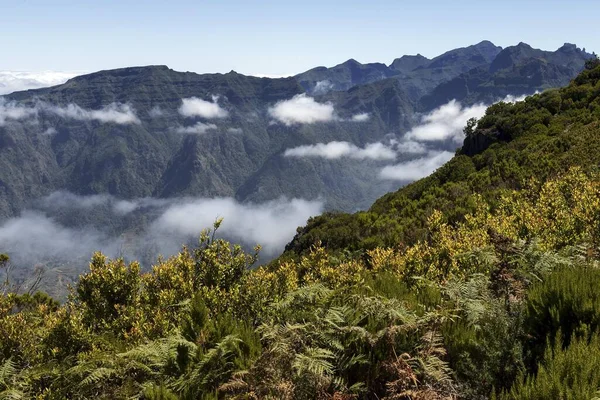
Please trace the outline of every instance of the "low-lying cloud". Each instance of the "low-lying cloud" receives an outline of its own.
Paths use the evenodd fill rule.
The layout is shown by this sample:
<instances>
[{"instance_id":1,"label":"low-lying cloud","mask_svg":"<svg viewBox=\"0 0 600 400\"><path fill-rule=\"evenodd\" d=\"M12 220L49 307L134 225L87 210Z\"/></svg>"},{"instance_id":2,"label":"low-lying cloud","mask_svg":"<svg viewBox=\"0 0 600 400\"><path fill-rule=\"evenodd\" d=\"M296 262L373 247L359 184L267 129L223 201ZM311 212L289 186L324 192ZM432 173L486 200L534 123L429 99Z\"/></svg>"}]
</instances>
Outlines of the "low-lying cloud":
<instances>
[{"instance_id":1,"label":"low-lying cloud","mask_svg":"<svg viewBox=\"0 0 600 400\"><path fill-rule=\"evenodd\" d=\"M22 106L15 102L7 102L5 99L0 97L0 126L4 126L9 120L16 121L23 120L37 116L38 111L36 108L26 107Z\"/></svg>"},{"instance_id":2,"label":"low-lying cloud","mask_svg":"<svg viewBox=\"0 0 600 400\"><path fill-rule=\"evenodd\" d=\"M459 143L464 139L463 129L467 122L471 118L481 118L485 113L487 106L483 104L478 104L471 107L464 108L461 104L455 100L451 100L450 102L434 110L423 117L421 124L415 127L404 136L409 140L422 141L443 141L449 139Z\"/></svg>"},{"instance_id":3,"label":"low-lying cloud","mask_svg":"<svg viewBox=\"0 0 600 400\"><path fill-rule=\"evenodd\" d=\"M158 254L169 256L180 250L183 244L193 243L203 229L210 227L219 216L224 218L218 236L249 247L259 244L263 246L263 255L267 257L276 256L293 237L298 226L304 225L309 217L321 214L324 202L282 198L259 204L241 203L231 198L181 198L167 199L145 198L125 200L108 195L81 196L66 192L56 192L36 202L32 208L23 212L20 216L4 221L0 226L0 253L7 252L15 264L28 268L39 262L50 262L55 265L80 263L82 271L92 252L101 250L111 257L125 256L130 259L144 259L148 262L155 261ZM113 233L103 230L107 222L126 219L133 222L131 230L119 233ZM73 213L86 216L84 226L72 227ZM142 220L148 220L144 226L138 223Z\"/></svg>"},{"instance_id":4,"label":"low-lying cloud","mask_svg":"<svg viewBox=\"0 0 600 400\"><path fill-rule=\"evenodd\" d=\"M445 151L440 151L438 152L430 152L426 156L408 161L403 162L395 165L384 167L380 173L380 178L387 180L394 180L407 182L416 180L428 176L441 166L450 160L455 155L451 152Z\"/></svg>"},{"instance_id":5,"label":"low-lying cloud","mask_svg":"<svg viewBox=\"0 0 600 400\"><path fill-rule=\"evenodd\" d=\"M336 119L334 107L331 103L320 103L305 94L298 94L291 99L278 102L272 107L268 109L269 115L276 120L288 126L295 124L311 124L319 122L329 122Z\"/></svg>"},{"instance_id":6,"label":"low-lying cloud","mask_svg":"<svg viewBox=\"0 0 600 400\"><path fill-rule=\"evenodd\" d=\"M369 120L370 118L370 114L368 113L358 113L360 114L356 114L351 117L351 121L356 122L364 122Z\"/></svg>"},{"instance_id":7,"label":"low-lying cloud","mask_svg":"<svg viewBox=\"0 0 600 400\"><path fill-rule=\"evenodd\" d=\"M41 114L55 115L61 118L83 121L98 121L102 123L131 124L140 124L141 122L130 105L126 104L112 103L98 110L90 110L84 109L75 104L70 104L66 106L60 106L52 105L46 102L40 101L31 106L25 105L14 101L10 101L0 98L0 126L4 125L9 121L21 121L34 118Z\"/></svg>"},{"instance_id":8,"label":"low-lying cloud","mask_svg":"<svg viewBox=\"0 0 600 400\"><path fill-rule=\"evenodd\" d=\"M427 147L423 143L408 139L403 139L400 141L395 140L391 142L397 152L407 154L424 154L428 152Z\"/></svg>"},{"instance_id":9,"label":"low-lying cloud","mask_svg":"<svg viewBox=\"0 0 600 400\"><path fill-rule=\"evenodd\" d=\"M140 124L141 122L133 110L130 105L113 103L99 110L86 110L75 104L70 104L65 107L44 105L43 110L63 118L84 121L89 120L87 121L95 120L103 123L130 124Z\"/></svg>"},{"instance_id":10,"label":"low-lying cloud","mask_svg":"<svg viewBox=\"0 0 600 400\"><path fill-rule=\"evenodd\" d=\"M450 101L422 117L420 124L415 127L404 136L408 140L429 142L436 141L444 141L450 139L456 143L462 143L464 136L463 129L470 118L475 118L479 119L484 116L489 105L481 103L468 107L463 107L461 103L455 100ZM509 95L499 101L510 103L522 101L528 96L526 95L517 96Z\"/></svg>"},{"instance_id":11,"label":"low-lying cloud","mask_svg":"<svg viewBox=\"0 0 600 400\"><path fill-rule=\"evenodd\" d=\"M163 116L164 115L164 111L158 106L154 106L153 108L148 111L148 115L152 118L159 118Z\"/></svg>"},{"instance_id":12,"label":"low-lying cloud","mask_svg":"<svg viewBox=\"0 0 600 400\"><path fill-rule=\"evenodd\" d=\"M38 72L16 71L0 71L0 95L8 94L13 92L46 87L53 86L65 83L69 79L81 74L73 72L66 72L46 71Z\"/></svg>"},{"instance_id":13,"label":"low-lying cloud","mask_svg":"<svg viewBox=\"0 0 600 400\"><path fill-rule=\"evenodd\" d=\"M116 256L117 242L95 229L89 228L74 229L63 226L42 212L34 211L25 211L18 217L7 220L0 227L0 237L1 251L9 254L14 263L30 266L42 261L65 262L72 262L81 257L88 257L95 251L100 250Z\"/></svg>"},{"instance_id":14,"label":"low-lying cloud","mask_svg":"<svg viewBox=\"0 0 600 400\"><path fill-rule=\"evenodd\" d=\"M333 141L328 143L318 143L314 145L306 145L288 149L284 152L284 156L289 157L317 157L329 159L351 158L354 159L391 160L396 158L396 152L391 148L381 143L375 143L367 144L363 149L349 142L337 141Z\"/></svg>"},{"instance_id":15,"label":"low-lying cloud","mask_svg":"<svg viewBox=\"0 0 600 400\"><path fill-rule=\"evenodd\" d=\"M198 122L191 126L181 126L175 129L176 133L189 134L203 134L210 130L214 130L218 128L215 124L209 123Z\"/></svg>"},{"instance_id":16,"label":"low-lying cloud","mask_svg":"<svg viewBox=\"0 0 600 400\"><path fill-rule=\"evenodd\" d=\"M184 201L170 206L153 224L153 232L164 232L166 236L175 234L191 236L197 236L201 228L210 226L217 217L223 217L224 221L221 227L223 235L246 244L261 244L266 252L271 254L281 251L285 245L293 238L297 227L305 224L308 218L321 213L323 208L323 203L319 201L310 201L299 199L293 199L289 200L284 198L259 204L242 204L230 198L219 198L215 199L199 199Z\"/></svg>"},{"instance_id":17,"label":"low-lying cloud","mask_svg":"<svg viewBox=\"0 0 600 400\"><path fill-rule=\"evenodd\" d=\"M182 99L182 104L179 109L179 113L185 117L199 117L207 119L224 118L228 116L228 112L219 105L217 96L213 96L212 101L208 101L195 97Z\"/></svg>"},{"instance_id":18,"label":"low-lying cloud","mask_svg":"<svg viewBox=\"0 0 600 400\"><path fill-rule=\"evenodd\" d=\"M312 91L312 93L316 95L320 95L325 94L332 90L334 86L332 82L328 80L321 80L323 81L318 81L315 85Z\"/></svg>"}]
</instances>

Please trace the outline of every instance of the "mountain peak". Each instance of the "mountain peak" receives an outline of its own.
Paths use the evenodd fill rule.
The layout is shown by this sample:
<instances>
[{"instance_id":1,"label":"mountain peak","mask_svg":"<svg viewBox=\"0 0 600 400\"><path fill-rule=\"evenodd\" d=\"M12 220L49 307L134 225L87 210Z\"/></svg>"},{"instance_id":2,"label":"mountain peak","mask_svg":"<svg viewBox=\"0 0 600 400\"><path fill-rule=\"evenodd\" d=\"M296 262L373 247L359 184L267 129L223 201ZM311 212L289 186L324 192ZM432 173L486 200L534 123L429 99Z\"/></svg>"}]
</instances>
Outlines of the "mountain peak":
<instances>
[{"instance_id":1,"label":"mountain peak","mask_svg":"<svg viewBox=\"0 0 600 400\"><path fill-rule=\"evenodd\" d=\"M570 53L577 52L575 51L579 50L576 45L577 44L568 43L564 43L561 47L556 50L560 52Z\"/></svg>"},{"instance_id":2,"label":"mountain peak","mask_svg":"<svg viewBox=\"0 0 600 400\"><path fill-rule=\"evenodd\" d=\"M340 65L349 66L361 66L362 64L356 60L352 58L349 59Z\"/></svg>"},{"instance_id":3,"label":"mountain peak","mask_svg":"<svg viewBox=\"0 0 600 400\"><path fill-rule=\"evenodd\" d=\"M482 41L472 46L477 48L486 47L492 47L496 48L500 46L497 46L492 42L488 40L482 40Z\"/></svg>"},{"instance_id":4,"label":"mountain peak","mask_svg":"<svg viewBox=\"0 0 600 400\"><path fill-rule=\"evenodd\" d=\"M519 42L515 47L521 49L532 49L532 47L528 44L524 42Z\"/></svg>"},{"instance_id":5,"label":"mountain peak","mask_svg":"<svg viewBox=\"0 0 600 400\"><path fill-rule=\"evenodd\" d=\"M404 72L409 72L417 68L422 67L428 64L431 60L427 58L420 54L414 55L404 55L400 58L396 58L390 65L389 67L394 70Z\"/></svg>"}]
</instances>

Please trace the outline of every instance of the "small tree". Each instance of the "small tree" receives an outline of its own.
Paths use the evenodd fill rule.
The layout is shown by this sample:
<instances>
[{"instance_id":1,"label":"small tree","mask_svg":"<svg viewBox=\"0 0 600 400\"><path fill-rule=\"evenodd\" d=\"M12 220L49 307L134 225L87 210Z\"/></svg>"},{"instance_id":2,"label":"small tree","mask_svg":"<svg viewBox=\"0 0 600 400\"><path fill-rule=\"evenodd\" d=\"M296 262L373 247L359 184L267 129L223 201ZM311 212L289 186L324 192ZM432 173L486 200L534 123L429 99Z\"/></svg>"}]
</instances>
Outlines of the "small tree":
<instances>
[{"instance_id":1,"label":"small tree","mask_svg":"<svg viewBox=\"0 0 600 400\"><path fill-rule=\"evenodd\" d=\"M589 59L585 62L585 69L588 70L592 70L600 66L600 60L596 54L593 54L593 57Z\"/></svg>"},{"instance_id":2,"label":"small tree","mask_svg":"<svg viewBox=\"0 0 600 400\"><path fill-rule=\"evenodd\" d=\"M475 129L477 125L478 120L474 117L473 117L468 120L466 125L463 131L466 137L470 137L475 135Z\"/></svg>"}]
</instances>

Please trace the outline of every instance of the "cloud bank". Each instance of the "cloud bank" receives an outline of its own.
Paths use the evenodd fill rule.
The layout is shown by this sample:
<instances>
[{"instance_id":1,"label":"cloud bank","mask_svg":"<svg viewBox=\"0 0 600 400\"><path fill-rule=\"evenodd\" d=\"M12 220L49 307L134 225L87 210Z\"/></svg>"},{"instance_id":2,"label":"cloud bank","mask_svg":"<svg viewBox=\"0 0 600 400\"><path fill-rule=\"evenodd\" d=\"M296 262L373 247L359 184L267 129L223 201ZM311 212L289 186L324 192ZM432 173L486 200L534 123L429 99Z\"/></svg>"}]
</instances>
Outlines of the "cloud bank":
<instances>
[{"instance_id":1,"label":"cloud bank","mask_svg":"<svg viewBox=\"0 0 600 400\"><path fill-rule=\"evenodd\" d=\"M320 143L313 145L306 145L286 150L283 156L290 157L319 157L329 159L351 158L354 159L390 160L395 159L396 153L393 149L381 143L374 143L366 145L365 148L360 148L352 143L340 141L334 141L327 143Z\"/></svg>"},{"instance_id":2,"label":"cloud bank","mask_svg":"<svg viewBox=\"0 0 600 400\"><path fill-rule=\"evenodd\" d=\"M22 106L15 102L7 102L4 98L0 97L0 126L3 126L10 120L16 121L31 118L37 116L38 110L35 108L30 108Z\"/></svg>"},{"instance_id":3,"label":"cloud bank","mask_svg":"<svg viewBox=\"0 0 600 400\"><path fill-rule=\"evenodd\" d=\"M278 102L272 107L268 109L269 115L276 120L288 126L295 124L310 124L320 122L328 122L336 119L334 107L331 103L319 103L305 94L298 94L291 99Z\"/></svg>"},{"instance_id":4,"label":"cloud bank","mask_svg":"<svg viewBox=\"0 0 600 400\"><path fill-rule=\"evenodd\" d=\"M124 104L113 103L98 110L86 110L75 104L70 104L66 106L56 106L42 101L38 102L33 106L28 106L12 101L9 102L0 97L0 126L5 125L9 121L20 121L35 118L40 114L46 114L55 115L61 118L83 121L98 121L102 123L131 124L140 124L141 122L130 105Z\"/></svg>"},{"instance_id":5,"label":"cloud bank","mask_svg":"<svg viewBox=\"0 0 600 400\"><path fill-rule=\"evenodd\" d=\"M53 86L65 83L69 79L81 74L72 72L62 72L48 71L36 72L14 71L0 71L0 95L8 94L13 92L32 89L36 89L46 87Z\"/></svg>"},{"instance_id":6,"label":"cloud bank","mask_svg":"<svg viewBox=\"0 0 600 400\"><path fill-rule=\"evenodd\" d=\"M179 113L185 117L199 117L207 119L224 118L228 116L228 112L219 106L218 102L218 97L214 96L213 95L212 102L203 100L195 97L182 99L182 104L179 109Z\"/></svg>"},{"instance_id":7,"label":"cloud bank","mask_svg":"<svg viewBox=\"0 0 600 400\"><path fill-rule=\"evenodd\" d=\"M397 152L407 154L424 154L428 152L427 147L422 143L408 139L403 139L400 141L395 140L391 142Z\"/></svg>"},{"instance_id":8,"label":"cloud bank","mask_svg":"<svg viewBox=\"0 0 600 400\"><path fill-rule=\"evenodd\" d=\"M442 141L450 139L457 143L461 143L464 138L463 129L467 122L471 118L481 118L485 113L488 106L483 104L478 104L471 107L463 108L461 104L455 100L451 100L450 102L434 110L422 118L422 123L411 130L405 136L408 140L423 141Z\"/></svg>"},{"instance_id":9,"label":"cloud bank","mask_svg":"<svg viewBox=\"0 0 600 400\"><path fill-rule=\"evenodd\" d=\"M89 257L94 251L99 250L116 255L117 243L96 230L91 228L77 229L69 228L61 225L43 213L35 211L24 211L20 217L9 219L0 226L0 235L1 251L9 254L14 263L31 266L41 261L71 262L80 257Z\"/></svg>"},{"instance_id":10,"label":"cloud bank","mask_svg":"<svg viewBox=\"0 0 600 400\"><path fill-rule=\"evenodd\" d=\"M24 211L20 216L3 222L0 226L0 253L7 252L15 263L27 268L39 262L63 263L80 265L82 270L93 251L102 251L111 257L124 256L130 259L145 259L147 263L154 262L159 254L167 256L177 253L183 244L194 243L202 230L211 226L218 217L225 218L217 236L251 247L260 243L263 247L263 255L269 257L276 256L293 237L297 227L305 224L308 218L321 213L323 209L323 202L283 198L259 204L240 203L231 198L182 198L166 199L146 198L125 200L106 195L81 196L66 192L56 192L36 202L32 209ZM140 218L148 220L146 225L136 224L136 232L126 231L122 235L110 234L95 227L107 226L107 221L123 220L139 222ZM88 216L85 226L75 228L69 225L73 214Z\"/></svg>"},{"instance_id":11,"label":"cloud bank","mask_svg":"<svg viewBox=\"0 0 600 400\"><path fill-rule=\"evenodd\" d=\"M221 227L222 234L232 239L249 245L256 244L261 244L266 252L271 254L281 251L285 245L293 238L297 227L305 224L308 218L321 213L323 208L322 202L297 199L288 200L284 198L260 204L242 204L230 198L219 198L215 199L199 199L183 201L172 205L153 223L153 230L157 232L164 232L165 236L178 235L197 236L202 227L210 227L217 217L223 217L224 221Z\"/></svg>"},{"instance_id":12,"label":"cloud bank","mask_svg":"<svg viewBox=\"0 0 600 400\"><path fill-rule=\"evenodd\" d=\"M485 115L485 112L489 105L481 103L468 107L463 107L461 103L455 100L451 100L448 104L443 105L422 117L421 123L406 134L405 138L409 140L429 142L446 140L451 139L456 143L462 143L464 138L463 129L470 118L475 118L479 119ZM528 95L517 96L509 95L500 101L508 103L513 103L523 101Z\"/></svg>"},{"instance_id":13,"label":"cloud bank","mask_svg":"<svg viewBox=\"0 0 600 400\"><path fill-rule=\"evenodd\" d=\"M141 122L134 112L130 105L113 103L99 110L86 110L75 104L70 104L65 107L43 105L43 111L51 113L66 119L71 119L83 121L88 121L95 120L103 123L130 124L140 124Z\"/></svg>"},{"instance_id":14,"label":"cloud bank","mask_svg":"<svg viewBox=\"0 0 600 400\"><path fill-rule=\"evenodd\" d=\"M398 164L384 167L380 172L380 178L388 180L406 181L404 182L413 181L428 176L441 166L450 160L455 155L451 152L445 151L440 151L438 152L431 152L427 154L427 156L408 161Z\"/></svg>"}]
</instances>

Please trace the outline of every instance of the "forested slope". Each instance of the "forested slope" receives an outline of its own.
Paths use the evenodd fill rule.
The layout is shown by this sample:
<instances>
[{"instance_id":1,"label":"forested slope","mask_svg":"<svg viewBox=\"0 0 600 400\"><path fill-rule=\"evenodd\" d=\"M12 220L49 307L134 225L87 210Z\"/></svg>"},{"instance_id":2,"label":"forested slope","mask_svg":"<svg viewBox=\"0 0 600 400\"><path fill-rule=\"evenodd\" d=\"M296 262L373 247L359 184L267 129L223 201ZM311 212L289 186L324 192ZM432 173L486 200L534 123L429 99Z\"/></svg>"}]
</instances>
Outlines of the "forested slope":
<instances>
[{"instance_id":1,"label":"forested slope","mask_svg":"<svg viewBox=\"0 0 600 400\"><path fill-rule=\"evenodd\" d=\"M452 223L463 220L466 215L474 210L476 197L480 195L493 207L506 189L518 189L541 182L574 166L590 169L597 168L600 161L600 137L599 133L600 105L597 68L582 73L567 87L528 97L525 101L514 104L498 103L489 108L474 130L469 130L463 146L454 158L432 175L382 197L367 211L350 214L329 213L311 219L286 248L291 251L302 253L318 242L330 249L362 250L382 246L414 243L427 237L425 223L434 210L441 211L446 221Z\"/></svg>"}]
</instances>

